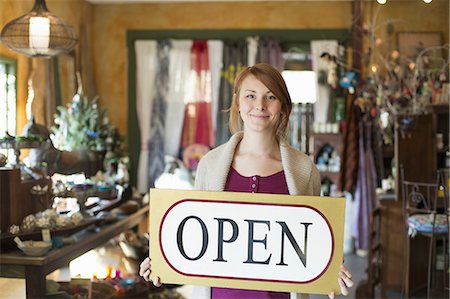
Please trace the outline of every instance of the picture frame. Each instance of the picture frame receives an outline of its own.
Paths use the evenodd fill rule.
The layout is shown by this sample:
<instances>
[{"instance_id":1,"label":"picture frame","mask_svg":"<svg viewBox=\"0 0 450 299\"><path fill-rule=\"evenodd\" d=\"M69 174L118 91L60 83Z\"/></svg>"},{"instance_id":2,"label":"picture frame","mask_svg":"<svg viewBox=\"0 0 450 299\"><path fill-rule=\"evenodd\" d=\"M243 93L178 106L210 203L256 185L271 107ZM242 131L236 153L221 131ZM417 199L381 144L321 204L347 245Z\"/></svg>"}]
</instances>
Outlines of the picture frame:
<instances>
[{"instance_id":1,"label":"picture frame","mask_svg":"<svg viewBox=\"0 0 450 299\"><path fill-rule=\"evenodd\" d=\"M423 50L427 48L441 46L442 44L442 32L397 32L397 48L401 55L410 59L415 60L418 54ZM443 58L442 49L436 49L431 51L426 55L438 58Z\"/></svg>"}]
</instances>

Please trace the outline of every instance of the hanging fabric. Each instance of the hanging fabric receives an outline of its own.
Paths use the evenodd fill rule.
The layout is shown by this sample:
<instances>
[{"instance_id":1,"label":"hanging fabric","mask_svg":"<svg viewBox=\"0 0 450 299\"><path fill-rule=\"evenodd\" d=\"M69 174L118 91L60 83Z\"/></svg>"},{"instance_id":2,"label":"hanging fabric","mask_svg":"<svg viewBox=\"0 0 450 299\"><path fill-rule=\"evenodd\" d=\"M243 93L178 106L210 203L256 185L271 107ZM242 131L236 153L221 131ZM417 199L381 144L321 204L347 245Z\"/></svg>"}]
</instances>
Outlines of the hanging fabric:
<instances>
[{"instance_id":1,"label":"hanging fabric","mask_svg":"<svg viewBox=\"0 0 450 299\"><path fill-rule=\"evenodd\" d=\"M282 55L282 51L279 42L275 40L267 39L262 39L260 38L258 42L258 47L256 59L256 63L267 63L275 67L281 72L284 68L284 61Z\"/></svg>"},{"instance_id":2,"label":"hanging fabric","mask_svg":"<svg viewBox=\"0 0 450 299\"><path fill-rule=\"evenodd\" d=\"M377 178L373 152L372 149L372 121L369 114L364 115L359 123L359 129L360 133L359 140L359 163L358 172L355 195L354 211L352 225L353 231L353 235L355 239L355 248L363 250L369 250L369 219L373 209L375 208L377 199L376 194Z\"/></svg>"},{"instance_id":3,"label":"hanging fabric","mask_svg":"<svg viewBox=\"0 0 450 299\"><path fill-rule=\"evenodd\" d=\"M136 77L137 81L136 88L136 109L140 132L140 150L137 177L137 188L140 193L146 193L149 189L149 172L148 168L149 154L149 150L148 146L150 139L150 130L152 114L152 106L155 94L155 78L158 66L157 53L157 42L153 40L149 41L135 41L136 63Z\"/></svg>"},{"instance_id":4,"label":"hanging fabric","mask_svg":"<svg viewBox=\"0 0 450 299\"><path fill-rule=\"evenodd\" d=\"M150 187L154 187L154 182L163 172L165 166L164 157L165 121L167 109L167 105L169 68L170 40L163 40L158 42L157 52L158 66L156 77L155 86L156 92L154 100L152 104L152 112L150 137L148 145L149 152L148 154L149 158L148 162L149 168L149 181Z\"/></svg>"},{"instance_id":5,"label":"hanging fabric","mask_svg":"<svg viewBox=\"0 0 450 299\"><path fill-rule=\"evenodd\" d=\"M212 148L214 141L213 130L211 120L211 74L209 68L208 45L206 41L194 41L191 50L191 73L194 89L192 98L188 98L186 104L181 145L182 149L183 149L192 144L197 143L206 145Z\"/></svg>"},{"instance_id":6,"label":"hanging fabric","mask_svg":"<svg viewBox=\"0 0 450 299\"><path fill-rule=\"evenodd\" d=\"M359 137L359 124L361 116L361 111L355 104L350 104L348 113L346 114L345 127L343 131L343 149L341 157L341 166L339 174L338 186L338 190L345 191L353 193L355 189L358 171L359 151L358 139ZM353 103L355 98L354 94L349 94L347 101Z\"/></svg>"},{"instance_id":7,"label":"hanging fabric","mask_svg":"<svg viewBox=\"0 0 450 299\"><path fill-rule=\"evenodd\" d=\"M167 110L165 122L165 132L164 137L165 153L174 157L178 157L180 150L180 143L182 131L182 124L181 120L183 119L185 106L185 99L188 93L191 61L191 54L192 40L171 40L171 46L169 64L169 74L168 83L169 89L167 99Z\"/></svg>"},{"instance_id":8,"label":"hanging fabric","mask_svg":"<svg viewBox=\"0 0 450 299\"><path fill-rule=\"evenodd\" d=\"M231 135L228 126L229 115L225 111L230 108L233 94L233 84L237 73L247 66L248 49L246 42L242 41L236 42L225 42L223 50L223 69L221 74L220 87L220 91L218 109L216 135L216 146L227 142Z\"/></svg>"},{"instance_id":9,"label":"hanging fabric","mask_svg":"<svg viewBox=\"0 0 450 299\"><path fill-rule=\"evenodd\" d=\"M246 39L248 50L248 54L247 58L248 66L253 66L256 62L257 55L258 51L258 47L259 37L257 36L253 37L249 37Z\"/></svg>"},{"instance_id":10,"label":"hanging fabric","mask_svg":"<svg viewBox=\"0 0 450 299\"><path fill-rule=\"evenodd\" d=\"M220 87L220 73L222 69L223 49L223 41L219 40L208 40L207 45L208 45L209 61L209 67L211 74L211 117L214 137L217 127L218 102L219 97Z\"/></svg>"}]
</instances>

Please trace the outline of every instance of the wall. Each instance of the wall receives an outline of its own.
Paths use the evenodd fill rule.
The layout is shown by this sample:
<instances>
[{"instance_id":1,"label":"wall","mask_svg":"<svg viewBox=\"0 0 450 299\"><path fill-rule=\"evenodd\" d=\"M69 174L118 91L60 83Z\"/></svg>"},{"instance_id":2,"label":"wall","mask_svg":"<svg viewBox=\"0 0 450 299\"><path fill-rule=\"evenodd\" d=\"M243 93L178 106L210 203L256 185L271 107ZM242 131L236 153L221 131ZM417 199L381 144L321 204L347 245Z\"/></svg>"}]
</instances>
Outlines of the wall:
<instances>
[{"instance_id":1,"label":"wall","mask_svg":"<svg viewBox=\"0 0 450 299\"><path fill-rule=\"evenodd\" d=\"M94 5L93 32L103 32L93 40L93 45L96 69L96 83L100 96L100 104L108 105L111 120L117 125L122 133L127 131L127 50L124 46L126 42L126 30L133 29L226 29L315 28L349 28L351 7L349 2L328 3L325 7L324 2L314 3L309 2L303 3L288 2L283 4L278 2L248 3L225 3L221 2L196 4L191 3L179 4L113 5ZM317 18L317 11L321 14L321 18Z\"/></svg>"},{"instance_id":2,"label":"wall","mask_svg":"<svg viewBox=\"0 0 450 299\"><path fill-rule=\"evenodd\" d=\"M434 0L431 4L427 4L420 0L412 0L406 1L392 0L381 6L374 1L365 4L365 14L364 19L366 24L374 28L374 36L381 39L382 43L378 45L374 45L374 64L379 63L376 58L380 54L385 56L398 48L397 32L441 32L443 45L449 43L449 0ZM393 31L390 33L387 26L391 22ZM444 51L443 55L448 58L448 51Z\"/></svg>"},{"instance_id":3,"label":"wall","mask_svg":"<svg viewBox=\"0 0 450 299\"><path fill-rule=\"evenodd\" d=\"M126 31L130 29L240 29L312 29L351 28L351 1L324 1L252 2L231 2L148 4L123 4L93 5L81 0L46 0L49 10L75 27L78 32L83 31L83 61L82 68L85 85L90 85L90 93L98 93L100 105L108 109L111 121L118 127L121 134L127 134L127 66ZM373 1L364 2L365 16L365 24L369 21L376 10L380 8L379 19L384 20L391 18L396 20L395 31L443 31L444 42L448 44L449 26L449 0L436 0L427 5L420 0L389 0L387 4L381 7ZM25 121L26 82L28 74L28 64L25 56L16 54L0 45L0 55L18 59L18 98L18 126L20 131ZM13 17L29 12L32 6L32 0L0 0L0 27Z\"/></svg>"}]
</instances>

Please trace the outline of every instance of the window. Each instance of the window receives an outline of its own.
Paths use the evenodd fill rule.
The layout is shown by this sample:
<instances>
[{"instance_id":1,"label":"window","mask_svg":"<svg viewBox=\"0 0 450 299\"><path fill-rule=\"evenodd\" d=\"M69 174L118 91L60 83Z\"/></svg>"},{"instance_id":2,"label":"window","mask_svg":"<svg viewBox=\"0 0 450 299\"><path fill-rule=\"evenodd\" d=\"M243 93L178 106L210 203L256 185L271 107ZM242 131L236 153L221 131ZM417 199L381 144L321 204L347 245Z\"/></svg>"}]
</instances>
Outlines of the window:
<instances>
[{"instance_id":1,"label":"window","mask_svg":"<svg viewBox=\"0 0 450 299\"><path fill-rule=\"evenodd\" d=\"M14 60L0 57L0 138L4 137L7 133L15 137L16 131L16 61ZM13 156L13 149L8 150L0 148L0 153L7 155L9 161Z\"/></svg>"}]
</instances>

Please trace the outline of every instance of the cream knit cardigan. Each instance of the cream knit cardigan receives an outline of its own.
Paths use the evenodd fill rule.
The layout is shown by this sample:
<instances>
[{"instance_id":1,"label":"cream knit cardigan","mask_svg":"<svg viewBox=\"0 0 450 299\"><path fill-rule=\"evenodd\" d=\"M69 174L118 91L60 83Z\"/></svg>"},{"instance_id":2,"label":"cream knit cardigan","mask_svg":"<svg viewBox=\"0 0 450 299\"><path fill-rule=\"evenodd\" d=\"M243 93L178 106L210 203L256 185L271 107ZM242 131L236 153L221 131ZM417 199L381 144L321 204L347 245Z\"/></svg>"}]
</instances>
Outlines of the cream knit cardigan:
<instances>
[{"instance_id":1,"label":"cream knit cardigan","mask_svg":"<svg viewBox=\"0 0 450 299\"><path fill-rule=\"evenodd\" d=\"M201 159L197 168L195 183L195 190L216 191L223 191L234 156L235 151L237 146L243 138L243 132L238 132L232 136L228 142L210 151ZM290 195L320 195L320 188L321 182L319 172L310 158L306 155L290 146L281 140L280 145L281 160L287 183ZM211 299L211 287L194 287L192 299ZM291 299L296 298L300 298L300 294L291 293ZM308 296L302 293L301 298L308 298Z\"/></svg>"}]
</instances>

